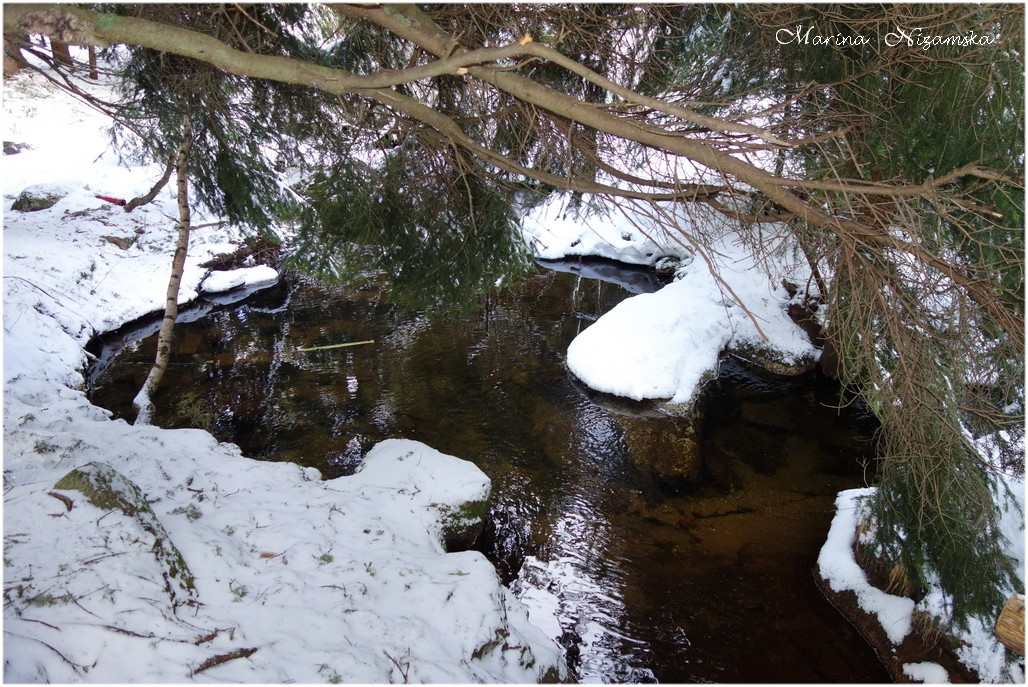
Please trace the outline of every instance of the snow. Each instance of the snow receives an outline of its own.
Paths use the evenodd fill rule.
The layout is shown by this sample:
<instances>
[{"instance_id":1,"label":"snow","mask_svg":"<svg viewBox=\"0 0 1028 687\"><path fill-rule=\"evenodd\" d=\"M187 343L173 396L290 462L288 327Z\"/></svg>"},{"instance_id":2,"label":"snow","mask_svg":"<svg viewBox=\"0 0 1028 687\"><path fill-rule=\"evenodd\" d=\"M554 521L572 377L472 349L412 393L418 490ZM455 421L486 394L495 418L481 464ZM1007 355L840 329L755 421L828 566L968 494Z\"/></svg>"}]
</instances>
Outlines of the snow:
<instances>
[{"instance_id":1,"label":"snow","mask_svg":"<svg viewBox=\"0 0 1028 687\"><path fill-rule=\"evenodd\" d=\"M655 293L639 294L623 301L580 334L568 348L567 364L571 372L593 389L637 400L661 399L676 403L689 403L704 380L716 375L719 357L725 349L758 350L787 365L814 361L819 353L802 329L787 315L787 308L793 299L782 284L772 282L744 245L742 235L726 229L712 238L706 251L700 255L686 236L703 223L704 235L719 227L715 219L697 209L665 211L684 229L678 238L657 227L650 212L628 206L621 213L597 214L581 219L567 208L564 196L556 196L530 213L522 225L527 244L544 260L585 254L652 266L663 258L674 257L680 265L674 282ZM806 269L779 258L783 272L795 283L807 282Z\"/></svg>"},{"instance_id":2,"label":"snow","mask_svg":"<svg viewBox=\"0 0 1028 687\"><path fill-rule=\"evenodd\" d=\"M709 249L701 255L687 237L675 240L656 229L646 212L593 213L582 220L568 206L567 199L558 196L530 212L523 225L526 242L540 259L587 255L617 259L631 264L652 265L668 255L681 260L675 281L654 293L642 293L626 299L581 332L570 344L566 358L569 370L593 389L638 400L657 399L688 404L705 380L716 375L719 356L726 350L755 351L786 364L816 359L818 353L802 330L788 317L786 309L795 301L780 282L772 282L744 245L744 235L704 221L702 212L676 218L685 235L701 231ZM864 611L875 616L891 642L898 644L912 631L914 611L924 610L941 619L949 616L937 586L920 602L889 594L872 586L853 556L861 502L872 489L842 491L836 501L836 514L818 560L819 573L834 591L852 591ZM988 626L972 621L970 630L961 635L957 656L986 682L1024 682L1023 664L1009 657ZM1007 550L1021 574L1020 587L1004 593L1024 592L1024 477L1006 477L1011 498L1001 500L1002 526L1009 545ZM797 284L807 283L808 272L785 246L774 255L776 273ZM912 679L933 683L949 681L943 667L933 664L907 664L904 669ZM556 603L544 591L522 597L541 625ZM711 265L716 266L720 281L713 277Z\"/></svg>"},{"instance_id":3,"label":"snow","mask_svg":"<svg viewBox=\"0 0 1028 687\"><path fill-rule=\"evenodd\" d=\"M107 150L102 116L56 91L39 76L5 78L3 138L32 147L3 159L4 237L4 677L6 681L97 682L535 682L547 675L567 676L559 647L531 622L523 605L502 586L491 564L479 552L444 552L444 531L465 524L467 505L486 497L489 479L472 463L409 440L386 441L374 448L357 474L332 480L294 464L255 461L200 430L132 426L89 403L83 391L84 346L92 336L162 308L175 237L176 204L170 188L153 203L129 213L94 196L130 198L147 191L163 170L119 160ZM211 276L199 264L234 248L242 237L197 210L180 301L192 300L198 293L266 283L273 271L258 268ZM128 491L143 493L153 516L93 504L81 491L55 487L62 476L91 463ZM58 182L68 194L50 209L27 213L9 211L10 203L26 186ZM178 550L194 579L194 588L155 550Z\"/></svg>"},{"instance_id":4,"label":"snow","mask_svg":"<svg viewBox=\"0 0 1028 687\"><path fill-rule=\"evenodd\" d=\"M202 283L200 288L203 293L220 293L243 287L253 287L273 283L278 280L278 271L266 265L213 272Z\"/></svg>"},{"instance_id":5,"label":"snow","mask_svg":"<svg viewBox=\"0 0 1028 687\"><path fill-rule=\"evenodd\" d=\"M25 188L24 192L28 195L36 197L63 197L76 190L77 186L72 184L64 183L43 183L31 185Z\"/></svg>"},{"instance_id":6,"label":"snow","mask_svg":"<svg viewBox=\"0 0 1028 687\"><path fill-rule=\"evenodd\" d=\"M863 571L852 556L859 516L861 499L870 495L870 489L858 489L841 492L836 501L836 512L825 544L822 548L818 560L819 572L834 592L851 591L856 595L858 604L863 611L877 616L891 643L898 644L911 632L913 622L912 617L916 602L908 598L888 594L871 585Z\"/></svg>"},{"instance_id":7,"label":"snow","mask_svg":"<svg viewBox=\"0 0 1028 687\"><path fill-rule=\"evenodd\" d=\"M947 672L943 667L938 664L930 662L920 662L918 663L906 663L903 667L903 673L913 681L929 684L941 684L950 683L949 677Z\"/></svg>"},{"instance_id":8,"label":"snow","mask_svg":"<svg viewBox=\"0 0 1028 687\"><path fill-rule=\"evenodd\" d=\"M689 403L705 378L716 375L720 353L728 347L770 348L781 361L795 363L815 359L819 353L802 330L791 320L785 310L791 298L782 286L774 287L730 235L717 247L723 261L718 273L732 291L729 294L713 276L705 260L690 258L672 283L657 292L627 298L585 330L569 345L567 361L570 371L595 390L635 399L668 399L673 403Z\"/></svg>"},{"instance_id":9,"label":"snow","mask_svg":"<svg viewBox=\"0 0 1028 687\"><path fill-rule=\"evenodd\" d=\"M818 572L834 592L849 591L854 593L861 610L876 617L891 642L898 645L912 629L914 610L924 610L939 618L947 618L946 604L937 586L931 587L928 595L917 604L911 599L886 593L872 586L855 559L854 544L863 501L872 494L872 488L842 491L836 501L836 513L818 559ZM986 683L1025 682L1023 661L1010 659L1003 647L993 635L993 627L986 627L979 619L971 618L969 629L959 634L960 645L956 651L957 657ZM1001 500L1000 505L1003 515L1001 526L1009 545L1007 550L1020 574L1019 586L1024 589L1024 478L1007 478L1011 498ZM950 682L944 668L935 664L904 664L904 672L913 679L928 683ZM1020 590L1004 590L1007 595Z\"/></svg>"},{"instance_id":10,"label":"snow","mask_svg":"<svg viewBox=\"0 0 1028 687\"><path fill-rule=\"evenodd\" d=\"M1021 683L1025 682L1023 661L1011 664L1004 649L993 636L993 626L985 627L978 618L971 618L969 628L956 651L962 662L974 668L984 682L1004 682L1009 680ZM1006 597L1014 593L1023 594L1025 589L1025 531L1024 527L1025 485L1023 476L1014 477L1002 474L997 477L1003 487L998 498L1001 515L1000 526L1007 543L1005 550L1019 574L1018 588L1003 590ZM937 615L945 617L946 603L936 587L920 604Z\"/></svg>"},{"instance_id":11,"label":"snow","mask_svg":"<svg viewBox=\"0 0 1028 687\"><path fill-rule=\"evenodd\" d=\"M634 226L627 221L604 214L582 217L569 206L569 197L563 194L553 194L543 203L527 214L522 221L522 231L531 250L539 259L557 259L569 256L592 256L613 259L629 264L654 265L661 257L678 254L681 250L673 240L656 231L647 231L648 225Z\"/></svg>"}]
</instances>

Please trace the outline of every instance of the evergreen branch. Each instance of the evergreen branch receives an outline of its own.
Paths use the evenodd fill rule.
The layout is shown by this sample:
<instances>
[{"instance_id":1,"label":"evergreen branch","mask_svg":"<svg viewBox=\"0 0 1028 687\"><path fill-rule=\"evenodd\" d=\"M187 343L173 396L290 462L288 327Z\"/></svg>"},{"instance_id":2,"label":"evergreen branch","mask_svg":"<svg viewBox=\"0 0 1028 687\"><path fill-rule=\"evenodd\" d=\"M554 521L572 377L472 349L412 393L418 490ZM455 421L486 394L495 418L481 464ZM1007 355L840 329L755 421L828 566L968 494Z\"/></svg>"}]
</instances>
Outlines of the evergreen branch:
<instances>
[{"instance_id":1,"label":"evergreen branch","mask_svg":"<svg viewBox=\"0 0 1028 687\"><path fill-rule=\"evenodd\" d=\"M831 215L789 189L813 183L783 178L707 143L678 136L661 129L618 118L589 103L583 102L517 74L475 64L541 48L535 42L459 53L459 41L439 27L425 12L413 6L368 8L349 6L342 11L369 19L440 58L426 66L400 70L408 76L438 75L455 66L465 66L474 77L527 103L615 137L679 155L752 186L794 218L839 235L843 240L875 241L887 247L909 248L915 256L948 275L982 305L1010 337L1023 341L1024 316L1009 311L991 292L991 283L968 274L961 267L919 246L900 246L891 233L862 222ZM372 84L397 84L398 74L385 71L365 77L287 57L254 54L238 51L210 36L193 31L136 18L102 14L65 6L9 5L4 17L5 29L48 32L64 39L88 42L123 41L202 60L231 73L317 88L336 95L352 93L369 97L436 129L481 159L503 169L562 188L621 197L660 199L649 193L619 189L589 181L550 174L521 165L470 138L449 116L397 90ZM865 191L880 195L908 195L911 189L839 184L837 190L853 196ZM941 183L928 181L913 192L924 195ZM983 176L990 172L968 168L961 172ZM955 171L941 178L951 180Z\"/></svg>"},{"instance_id":2,"label":"evergreen branch","mask_svg":"<svg viewBox=\"0 0 1028 687\"><path fill-rule=\"evenodd\" d=\"M574 119L600 131L680 155L752 185L784 210L800 220L839 235L844 240L872 240L885 246L910 249L915 256L943 272L971 294L972 298L987 311L1012 339L1024 342L1024 316L1008 310L991 292L991 283L965 273L961 267L933 254L920 245L904 245L888 232L867 224L827 214L787 189L794 183L698 141L671 137L633 126L516 74L490 71L475 66L469 72L484 81L527 102ZM361 14L438 55L446 53L454 42L453 38L435 24L429 16L415 6L403 6L390 13L380 10L361 10Z\"/></svg>"}]
</instances>

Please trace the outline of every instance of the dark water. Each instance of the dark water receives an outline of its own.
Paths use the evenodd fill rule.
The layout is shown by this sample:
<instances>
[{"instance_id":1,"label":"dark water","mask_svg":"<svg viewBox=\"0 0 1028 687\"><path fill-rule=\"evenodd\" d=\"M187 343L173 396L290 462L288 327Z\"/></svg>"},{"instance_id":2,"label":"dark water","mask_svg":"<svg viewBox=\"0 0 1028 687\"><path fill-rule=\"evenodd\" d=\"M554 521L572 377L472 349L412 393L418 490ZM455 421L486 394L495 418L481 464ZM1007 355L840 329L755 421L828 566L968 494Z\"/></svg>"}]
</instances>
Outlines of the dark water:
<instances>
[{"instance_id":1,"label":"dark water","mask_svg":"<svg viewBox=\"0 0 1028 687\"><path fill-rule=\"evenodd\" d=\"M495 297L476 316L436 321L395 311L374 282L346 291L301 282L276 285L233 305L212 306L179 324L174 361L156 398L157 421L164 426L203 426L257 458L294 461L319 468L326 478L349 474L372 445L387 437L411 438L478 464L494 484L493 518L480 546L529 608L557 610L549 629L562 638L577 680L594 682L882 682L889 679L872 652L820 596L812 580L816 557L829 525L837 491L864 484L864 465L870 462L873 423L854 409L835 410L834 395L811 376L787 381L756 374L738 361L726 360L708 406L702 448L705 471L701 483L672 493L633 464L619 423L625 408L584 390L566 371L563 355L574 336L651 277L637 270L615 273L565 264L562 271L547 269ZM93 401L131 420L130 403L153 360L154 335L140 340L138 331L110 338L92 384ZM373 344L305 352L300 348L372 340Z\"/></svg>"}]
</instances>

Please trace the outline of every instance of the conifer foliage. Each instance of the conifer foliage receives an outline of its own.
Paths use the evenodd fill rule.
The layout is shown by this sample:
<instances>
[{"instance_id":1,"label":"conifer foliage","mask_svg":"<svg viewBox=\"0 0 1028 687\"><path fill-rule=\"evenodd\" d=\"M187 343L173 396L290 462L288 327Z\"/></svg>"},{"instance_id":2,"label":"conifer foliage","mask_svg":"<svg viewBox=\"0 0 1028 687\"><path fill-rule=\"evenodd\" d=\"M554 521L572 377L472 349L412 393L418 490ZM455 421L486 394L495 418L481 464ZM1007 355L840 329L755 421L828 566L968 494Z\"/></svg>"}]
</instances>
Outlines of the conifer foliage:
<instances>
[{"instance_id":1,"label":"conifer foliage","mask_svg":"<svg viewBox=\"0 0 1028 687\"><path fill-rule=\"evenodd\" d=\"M122 97L114 106L115 122L112 134L125 152L153 161L167 160L177 146L176 133L183 117L190 117L195 135L189 164L195 199L232 222L266 233L291 199L281 183L279 170L297 162L301 153L296 144L332 123L320 106L324 100L318 91L230 74L201 61L139 46L116 46L107 54L120 68ZM104 8L115 14L143 18L208 33L246 52L303 55L308 45L293 29L301 30L308 8L302 5L256 6L243 10L234 6L156 4L114 5Z\"/></svg>"}]
</instances>

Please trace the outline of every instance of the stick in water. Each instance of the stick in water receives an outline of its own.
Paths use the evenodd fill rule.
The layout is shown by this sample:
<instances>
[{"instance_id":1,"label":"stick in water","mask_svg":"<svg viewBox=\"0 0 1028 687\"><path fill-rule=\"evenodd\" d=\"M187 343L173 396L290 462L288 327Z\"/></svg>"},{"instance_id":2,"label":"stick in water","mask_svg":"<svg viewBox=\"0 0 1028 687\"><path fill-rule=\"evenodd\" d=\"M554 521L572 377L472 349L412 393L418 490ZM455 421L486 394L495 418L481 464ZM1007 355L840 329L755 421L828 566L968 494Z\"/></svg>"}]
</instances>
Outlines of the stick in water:
<instances>
[{"instance_id":1,"label":"stick in water","mask_svg":"<svg viewBox=\"0 0 1028 687\"><path fill-rule=\"evenodd\" d=\"M297 349L298 352L306 352L339 348L362 345L375 343L374 340L369 340L365 341L353 342L329 345L312 347L302 348Z\"/></svg>"}]
</instances>

